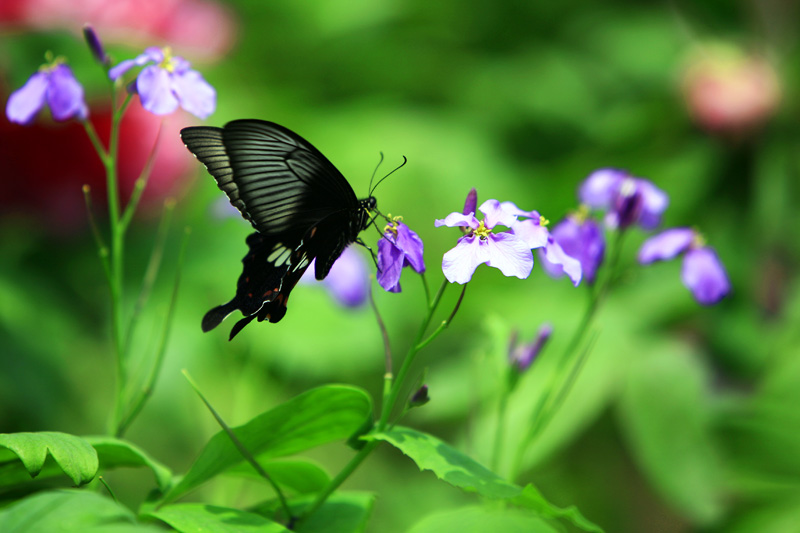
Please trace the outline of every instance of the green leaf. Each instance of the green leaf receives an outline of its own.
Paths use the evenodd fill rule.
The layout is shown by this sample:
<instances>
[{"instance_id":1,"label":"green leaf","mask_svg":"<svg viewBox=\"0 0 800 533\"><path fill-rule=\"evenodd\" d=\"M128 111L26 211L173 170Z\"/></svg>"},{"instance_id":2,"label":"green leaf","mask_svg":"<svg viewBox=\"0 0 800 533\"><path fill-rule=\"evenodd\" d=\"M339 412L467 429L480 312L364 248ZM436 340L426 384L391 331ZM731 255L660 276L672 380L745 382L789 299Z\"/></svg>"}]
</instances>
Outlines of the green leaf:
<instances>
[{"instance_id":1,"label":"green leaf","mask_svg":"<svg viewBox=\"0 0 800 533\"><path fill-rule=\"evenodd\" d=\"M371 398L363 390L348 386L330 385L310 390L260 415L243 425L233 429L242 444L254 455L264 458L278 457L292 454L337 440L345 439L361 427L365 418L372 414ZM171 501L243 460L241 455L224 431L220 431L208 443L182 480L165 497L165 501Z\"/></svg>"},{"instance_id":2,"label":"green leaf","mask_svg":"<svg viewBox=\"0 0 800 533\"><path fill-rule=\"evenodd\" d=\"M528 484L520 495L514 498L512 502L518 505L535 511L538 515L549 518L559 518L568 520L577 527L585 531L599 533L603 532L602 528L586 519L574 505L566 508L560 508L547 501L539 491L532 484Z\"/></svg>"},{"instance_id":3,"label":"green leaf","mask_svg":"<svg viewBox=\"0 0 800 533\"><path fill-rule=\"evenodd\" d=\"M50 492L41 492L19 501L0 511L0 530L4 533L26 533L33 532L62 533L125 533L129 532L156 533L163 530L149 526L136 524L135 517L131 511L108 498L93 492L74 490L58 490Z\"/></svg>"},{"instance_id":4,"label":"green leaf","mask_svg":"<svg viewBox=\"0 0 800 533\"><path fill-rule=\"evenodd\" d=\"M464 490L473 491L490 498L511 498L521 493L521 488L506 481L471 458L434 437L405 427L396 427L387 432L370 435L369 438L386 441L396 447L413 460L421 470L431 470L440 479Z\"/></svg>"},{"instance_id":5,"label":"green leaf","mask_svg":"<svg viewBox=\"0 0 800 533\"><path fill-rule=\"evenodd\" d=\"M165 466L151 458L146 452L129 442L112 437L100 436L89 436L84 438L97 452L101 469L108 469L123 467L146 467L151 469L155 477L160 490L165 491L168 487L172 477L171 471Z\"/></svg>"},{"instance_id":6,"label":"green leaf","mask_svg":"<svg viewBox=\"0 0 800 533\"><path fill-rule=\"evenodd\" d=\"M723 511L720 459L713 443L707 377L697 357L679 345L670 344L661 348L655 347L630 364L627 384L620 401L620 419L634 456L648 478L664 498L697 524L708 525L720 517Z\"/></svg>"},{"instance_id":7,"label":"green leaf","mask_svg":"<svg viewBox=\"0 0 800 533\"><path fill-rule=\"evenodd\" d=\"M330 496L321 507L305 520L299 523L296 528L297 533L335 533L346 532L358 533L364 531L373 507L376 495L372 493L351 491L345 492L339 491ZM292 503L293 510L301 511L302 507L297 507ZM308 503L312 502L309 497Z\"/></svg>"},{"instance_id":8,"label":"green leaf","mask_svg":"<svg viewBox=\"0 0 800 533\"><path fill-rule=\"evenodd\" d=\"M555 533L559 531L541 519L525 511L514 509L500 509L480 507L475 506L451 510L428 515L409 529L409 533L437 533L449 531L463 533L482 533L496 531L506 533Z\"/></svg>"},{"instance_id":9,"label":"green leaf","mask_svg":"<svg viewBox=\"0 0 800 533\"><path fill-rule=\"evenodd\" d=\"M263 468L276 483L299 494L307 494L319 492L329 484L330 478L327 472L317 464L301 460L293 461L273 461L269 462L259 461ZM254 469L249 463L242 463L228 470L229 474L265 481Z\"/></svg>"},{"instance_id":10,"label":"green leaf","mask_svg":"<svg viewBox=\"0 0 800 533\"><path fill-rule=\"evenodd\" d=\"M197 503L186 503L169 505L147 514L168 524L178 531L186 533L202 532L207 533L273 533L290 532L284 526L259 515L235 509Z\"/></svg>"},{"instance_id":11,"label":"green leaf","mask_svg":"<svg viewBox=\"0 0 800 533\"><path fill-rule=\"evenodd\" d=\"M42 471L48 452L76 486L89 482L96 475L98 468L98 458L95 449L83 439L69 434L54 432L0 434L0 445L12 453L0 454L0 461L8 460L12 454L18 457L32 477L35 477Z\"/></svg>"}]
</instances>

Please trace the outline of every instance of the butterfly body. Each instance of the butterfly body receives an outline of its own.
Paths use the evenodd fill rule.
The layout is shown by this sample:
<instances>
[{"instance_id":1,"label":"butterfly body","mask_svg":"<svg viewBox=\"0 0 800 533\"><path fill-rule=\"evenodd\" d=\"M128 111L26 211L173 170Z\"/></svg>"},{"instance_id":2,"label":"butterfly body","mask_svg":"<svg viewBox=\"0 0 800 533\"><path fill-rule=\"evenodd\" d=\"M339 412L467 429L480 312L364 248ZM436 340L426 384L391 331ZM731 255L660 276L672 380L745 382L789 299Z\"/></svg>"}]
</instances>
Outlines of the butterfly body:
<instances>
[{"instance_id":1,"label":"butterfly body","mask_svg":"<svg viewBox=\"0 0 800 533\"><path fill-rule=\"evenodd\" d=\"M238 280L236 294L230 302L216 307L205 315L202 324L204 332L213 329L237 308L245 316L233 328L230 339L253 319L277 322L285 315L289 294L312 261L316 259L315 276L319 281L325 278L334 262L348 245L358 240L358 234L371 223L371 213L377 206L373 196L359 200L342 174L313 146L294 132L271 122L246 119L230 122L223 127L192 127L181 129L181 137L187 147L204 165L231 202L257 231L246 238L249 250L243 261L243 271Z\"/></svg>"}]
</instances>

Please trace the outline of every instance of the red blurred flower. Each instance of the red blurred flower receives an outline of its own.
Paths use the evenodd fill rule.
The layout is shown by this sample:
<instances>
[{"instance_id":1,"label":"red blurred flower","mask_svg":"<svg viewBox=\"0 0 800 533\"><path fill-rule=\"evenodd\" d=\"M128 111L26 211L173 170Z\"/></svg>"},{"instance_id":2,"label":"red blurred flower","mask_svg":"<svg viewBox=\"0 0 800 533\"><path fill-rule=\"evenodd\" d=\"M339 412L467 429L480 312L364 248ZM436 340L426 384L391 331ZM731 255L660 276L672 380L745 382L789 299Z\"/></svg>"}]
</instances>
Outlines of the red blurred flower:
<instances>
[{"instance_id":1,"label":"red blurred flower","mask_svg":"<svg viewBox=\"0 0 800 533\"><path fill-rule=\"evenodd\" d=\"M766 121L773 113L779 104L781 93L780 81L771 64L763 56L749 55L732 45L717 44L699 48L693 52L683 76L682 87L689 110L696 122L707 130L732 134L742 134Z\"/></svg>"},{"instance_id":2,"label":"red blurred flower","mask_svg":"<svg viewBox=\"0 0 800 533\"><path fill-rule=\"evenodd\" d=\"M63 124L41 119L32 125L21 126L0 119L0 158L4 163L0 208L5 215L11 212L35 216L55 231L71 231L84 225L87 219L81 186L88 184L92 188L94 205L99 212L105 204L105 171L81 124L73 122ZM164 121L153 170L142 200L142 209L159 205L165 197L180 192L181 179L192 169L193 158L188 157L178 134L181 128L191 124L191 118L183 114L159 118L144 110L136 99L130 105L121 124L118 177L123 200L127 199L149 156L158 133L160 122ZM111 119L110 108L91 108L90 119L106 146Z\"/></svg>"}]
</instances>

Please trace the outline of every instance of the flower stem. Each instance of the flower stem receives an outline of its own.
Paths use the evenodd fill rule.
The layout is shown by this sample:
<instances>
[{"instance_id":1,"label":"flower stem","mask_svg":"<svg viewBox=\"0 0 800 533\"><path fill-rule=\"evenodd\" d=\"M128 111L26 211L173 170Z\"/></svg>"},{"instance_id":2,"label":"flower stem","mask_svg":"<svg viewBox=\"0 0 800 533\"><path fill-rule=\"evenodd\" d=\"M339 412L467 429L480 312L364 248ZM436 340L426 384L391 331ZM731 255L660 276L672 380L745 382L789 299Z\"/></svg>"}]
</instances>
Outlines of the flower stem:
<instances>
[{"instance_id":1,"label":"flower stem","mask_svg":"<svg viewBox=\"0 0 800 533\"><path fill-rule=\"evenodd\" d=\"M566 399L588 355L588 348L580 353L578 351L601 304L605 299L613 282L618 265L625 231L617 231L611 245L610 260L605 269L603 278L591 291L587 307L575 332L562 356L557 362L553 374L552 385L545 390L536 403L533 413L533 418L524 437L522 438L514 456L509 478L514 479L519 475L525 452L536 437L542 432ZM594 339L591 340L589 348L594 344Z\"/></svg>"}]
</instances>

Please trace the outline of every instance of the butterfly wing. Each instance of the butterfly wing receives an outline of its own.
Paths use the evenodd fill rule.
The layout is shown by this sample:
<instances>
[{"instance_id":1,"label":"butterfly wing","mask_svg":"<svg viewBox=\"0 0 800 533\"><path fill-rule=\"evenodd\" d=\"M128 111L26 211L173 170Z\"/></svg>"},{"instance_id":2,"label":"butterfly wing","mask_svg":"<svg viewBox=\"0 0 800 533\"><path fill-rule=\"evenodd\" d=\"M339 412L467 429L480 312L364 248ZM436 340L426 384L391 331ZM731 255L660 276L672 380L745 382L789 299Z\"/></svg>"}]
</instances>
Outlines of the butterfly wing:
<instances>
[{"instance_id":1,"label":"butterfly wing","mask_svg":"<svg viewBox=\"0 0 800 533\"><path fill-rule=\"evenodd\" d=\"M181 136L188 149L203 163L233 204L258 231L247 238L249 251L244 259L235 297L229 302L214 308L205 315L202 324L204 332L213 329L232 312L239 309L245 317L233 327L230 339L253 319L277 322L285 315L288 296L312 260L317 257L316 279L323 279L346 246L355 239L364 225L360 212L363 208L346 179L319 151L297 134L274 123L251 119L229 122L224 128L208 127L192 127L181 130Z\"/></svg>"},{"instance_id":2,"label":"butterfly wing","mask_svg":"<svg viewBox=\"0 0 800 533\"><path fill-rule=\"evenodd\" d=\"M230 121L224 128L204 127L191 127L181 130L181 136L188 149L203 163L233 204L256 229L266 236L281 235L283 239L297 244L309 230L320 222L333 216L338 212L347 213L358 209L359 203L349 183L325 156L299 135L274 123L252 119Z\"/></svg>"}]
</instances>

